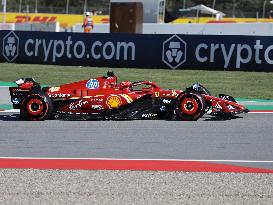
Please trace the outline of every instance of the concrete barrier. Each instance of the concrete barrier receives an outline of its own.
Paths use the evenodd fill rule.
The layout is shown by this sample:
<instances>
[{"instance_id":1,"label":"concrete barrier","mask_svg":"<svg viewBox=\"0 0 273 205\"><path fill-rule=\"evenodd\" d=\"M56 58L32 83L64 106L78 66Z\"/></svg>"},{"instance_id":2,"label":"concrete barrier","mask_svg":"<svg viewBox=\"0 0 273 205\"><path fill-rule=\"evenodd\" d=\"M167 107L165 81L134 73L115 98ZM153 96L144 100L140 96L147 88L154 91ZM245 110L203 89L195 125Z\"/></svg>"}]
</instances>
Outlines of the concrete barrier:
<instances>
[{"instance_id":1,"label":"concrete barrier","mask_svg":"<svg viewBox=\"0 0 273 205\"><path fill-rule=\"evenodd\" d=\"M13 23L0 23L0 30L15 30L15 24Z\"/></svg>"},{"instance_id":2,"label":"concrete barrier","mask_svg":"<svg viewBox=\"0 0 273 205\"><path fill-rule=\"evenodd\" d=\"M197 23L179 24L174 24L156 23L158 24L150 23L143 23L143 33L146 34L189 34L212 35L240 35L263 36L273 36L273 23L212 23L204 24L200 23L196 24ZM93 33L109 33L109 24L95 24L94 28ZM83 32L83 29L81 28L81 24L75 24L72 29L73 32Z\"/></svg>"},{"instance_id":3,"label":"concrete barrier","mask_svg":"<svg viewBox=\"0 0 273 205\"><path fill-rule=\"evenodd\" d=\"M25 31L40 31L55 32L59 32L60 30L60 26L59 22L51 22L49 23L14 23L4 24L0 24L0 30L8 30Z\"/></svg>"}]
</instances>

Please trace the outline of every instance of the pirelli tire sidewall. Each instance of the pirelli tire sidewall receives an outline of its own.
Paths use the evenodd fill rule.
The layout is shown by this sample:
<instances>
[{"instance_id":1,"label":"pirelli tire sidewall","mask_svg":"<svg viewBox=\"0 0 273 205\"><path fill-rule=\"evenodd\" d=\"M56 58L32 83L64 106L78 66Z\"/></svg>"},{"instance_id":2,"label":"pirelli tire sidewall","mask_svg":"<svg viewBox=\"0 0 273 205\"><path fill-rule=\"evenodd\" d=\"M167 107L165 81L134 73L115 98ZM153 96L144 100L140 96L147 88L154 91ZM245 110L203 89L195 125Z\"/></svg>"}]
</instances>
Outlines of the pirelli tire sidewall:
<instances>
[{"instance_id":1,"label":"pirelli tire sidewall","mask_svg":"<svg viewBox=\"0 0 273 205\"><path fill-rule=\"evenodd\" d=\"M52 101L46 94L41 91L41 92L30 93L23 101L22 103L20 112L22 117L27 120L34 121L42 121L48 119L52 114L53 110L53 106Z\"/></svg>"},{"instance_id":2,"label":"pirelli tire sidewall","mask_svg":"<svg viewBox=\"0 0 273 205\"><path fill-rule=\"evenodd\" d=\"M185 121L195 121L202 117L205 113L206 107L206 103L204 99L201 95L201 94L195 91L185 91L180 95L178 96L177 101L176 114L178 118L179 119Z\"/></svg>"}]
</instances>

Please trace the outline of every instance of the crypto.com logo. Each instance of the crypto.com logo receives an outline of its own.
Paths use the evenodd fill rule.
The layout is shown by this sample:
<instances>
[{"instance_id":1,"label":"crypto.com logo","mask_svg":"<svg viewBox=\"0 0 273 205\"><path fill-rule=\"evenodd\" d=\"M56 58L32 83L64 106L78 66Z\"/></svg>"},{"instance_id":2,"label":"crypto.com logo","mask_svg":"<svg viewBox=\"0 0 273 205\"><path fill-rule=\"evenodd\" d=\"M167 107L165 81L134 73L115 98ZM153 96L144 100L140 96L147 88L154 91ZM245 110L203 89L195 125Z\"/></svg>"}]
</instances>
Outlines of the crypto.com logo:
<instances>
[{"instance_id":1,"label":"crypto.com logo","mask_svg":"<svg viewBox=\"0 0 273 205\"><path fill-rule=\"evenodd\" d=\"M184 41L176 35L174 35L171 37L163 42L162 61L167 65L173 69L175 69L179 66L183 64L186 60L186 49L187 45L185 41Z\"/></svg>"},{"instance_id":2,"label":"crypto.com logo","mask_svg":"<svg viewBox=\"0 0 273 205\"><path fill-rule=\"evenodd\" d=\"M3 39L3 45L2 54L8 62L12 62L18 55L19 53L18 48L19 50L19 39L17 35L12 31L6 35Z\"/></svg>"}]
</instances>

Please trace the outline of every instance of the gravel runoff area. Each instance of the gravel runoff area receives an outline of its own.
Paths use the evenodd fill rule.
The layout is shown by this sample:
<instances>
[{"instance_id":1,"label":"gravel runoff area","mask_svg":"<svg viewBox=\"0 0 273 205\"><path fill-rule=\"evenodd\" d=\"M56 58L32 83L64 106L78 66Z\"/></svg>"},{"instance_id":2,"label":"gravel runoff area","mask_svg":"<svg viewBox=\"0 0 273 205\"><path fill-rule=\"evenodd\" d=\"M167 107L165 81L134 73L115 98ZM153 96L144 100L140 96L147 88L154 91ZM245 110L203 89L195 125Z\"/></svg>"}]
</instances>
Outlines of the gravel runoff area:
<instances>
[{"instance_id":1,"label":"gravel runoff area","mask_svg":"<svg viewBox=\"0 0 273 205\"><path fill-rule=\"evenodd\" d=\"M0 169L0 204L55 204L117 204L121 205L126 204L241 204L273 204L273 175L269 174L252 174L230 173L197 173L175 172L115 171L58 170L11 169Z\"/></svg>"}]
</instances>

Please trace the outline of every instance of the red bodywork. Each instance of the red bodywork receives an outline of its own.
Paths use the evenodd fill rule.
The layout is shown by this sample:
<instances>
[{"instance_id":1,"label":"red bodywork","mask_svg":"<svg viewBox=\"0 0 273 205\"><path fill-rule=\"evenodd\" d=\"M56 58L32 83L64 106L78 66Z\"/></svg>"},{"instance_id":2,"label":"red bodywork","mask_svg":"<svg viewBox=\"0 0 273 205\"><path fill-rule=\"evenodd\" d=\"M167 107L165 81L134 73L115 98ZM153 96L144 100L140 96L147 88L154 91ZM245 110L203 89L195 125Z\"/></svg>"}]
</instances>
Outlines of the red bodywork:
<instances>
[{"instance_id":1,"label":"red bodywork","mask_svg":"<svg viewBox=\"0 0 273 205\"><path fill-rule=\"evenodd\" d=\"M74 113L96 113L103 112L106 110L119 108L131 103L147 95L151 95L153 97L159 97L171 98L175 99L183 91L179 90L165 90L160 88L156 83L148 81L144 81L133 83L127 81L117 84L117 77L99 77L94 80L98 80L99 85L97 89L91 89L87 88L87 83L91 80L85 80L73 83L61 85L60 87L52 87L47 90L46 93L53 100L74 100L76 101L60 108L60 111L65 113L69 112ZM140 90L135 90L132 88L141 85L146 86Z\"/></svg>"},{"instance_id":2,"label":"red bodywork","mask_svg":"<svg viewBox=\"0 0 273 205\"><path fill-rule=\"evenodd\" d=\"M59 87L47 87L42 89L33 79L21 79L22 83L18 84L18 87L10 87L11 100L15 108L19 108L25 112L26 109L32 115L41 115L49 110L51 105L47 103L48 99L43 103L43 98L48 98L52 105L52 113L56 114L81 115L101 115L112 111L125 109L129 110L125 119L130 119L130 111L140 113L139 117L132 117L132 119L137 119L148 118L152 119L158 116L165 112L175 115L177 108L182 114L193 115L200 109L204 110L197 115L199 116L191 120L195 120L202 116L205 112L205 108L212 108L212 114L225 113L238 114L236 113L247 112L246 108L230 98L225 98L226 96L218 98L192 89L184 91L180 90L168 90L160 88L156 83L149 81L142 81L132 83L128 81L117 83L117 77L113 75L108 77L104 76L72 83L60 85ZM119 113L120 116L125 116L124 113L122 115ZM39 120L44 118L36 118Z\"/></svg>"}]
</instances>

